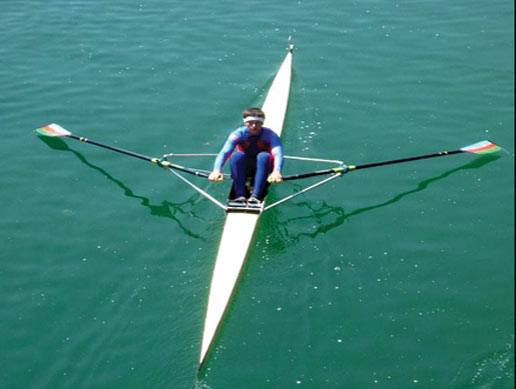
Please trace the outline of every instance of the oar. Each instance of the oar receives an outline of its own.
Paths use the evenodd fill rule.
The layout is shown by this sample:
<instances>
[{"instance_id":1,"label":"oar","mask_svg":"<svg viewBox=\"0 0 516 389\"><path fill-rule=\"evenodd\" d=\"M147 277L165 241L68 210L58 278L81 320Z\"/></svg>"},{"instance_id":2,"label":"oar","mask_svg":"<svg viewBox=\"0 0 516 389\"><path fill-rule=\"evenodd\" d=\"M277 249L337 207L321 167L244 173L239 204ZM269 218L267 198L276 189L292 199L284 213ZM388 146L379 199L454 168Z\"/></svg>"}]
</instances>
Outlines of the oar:
<instances>
[{"instance_id":1,"label":"oar","mask_svg":"<svg viewBox=\"0 0 516 389\"><path fill-rule=\"evenodd\" d=\"M76 136L64 128L57 124L49 124L49 125L36 129L39 134L50 137L67 137L107 149L113 151L151 162L161 167L173 169L201 177L207 178L209 174L198 170L185 167L160 159L151 157L115 147L91 140L87 138Z\"/></svg>"},{"instance_id":2,"label":"oar","mask_svg":"<svg viewBox=\"0 0 516 389\"><path fill-rule=\"evenodd\" d=\"M323 175L334 174L344 174L348 172L356 170L401 163L431 158L440 157L467 152L467 153L480 154L488 154L500 151L501 149L498 145L486 140L457 149L459 150L448 151L444 151L436 153L400 159L391 160L360 165L343 165L339 167L312 172L293 175L283 177L283 181L299 179Z\"/></svg>"}]
</instances>

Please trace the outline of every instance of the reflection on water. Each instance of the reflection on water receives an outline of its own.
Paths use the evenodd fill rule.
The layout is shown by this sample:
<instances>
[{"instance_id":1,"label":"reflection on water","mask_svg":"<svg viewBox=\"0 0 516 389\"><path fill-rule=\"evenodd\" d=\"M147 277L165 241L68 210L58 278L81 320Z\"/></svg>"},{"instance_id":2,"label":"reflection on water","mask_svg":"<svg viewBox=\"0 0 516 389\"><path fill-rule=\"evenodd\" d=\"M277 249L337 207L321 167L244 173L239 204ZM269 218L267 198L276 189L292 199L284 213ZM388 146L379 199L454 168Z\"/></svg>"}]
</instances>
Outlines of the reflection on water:
<instances>
[{"instance_id":1,"label":"reflection on water","mask_svg":"<svg viewBox=\"0 0 516 389\"><path fill-rule=\"evenodd\" d=\"M430 184L448 177L453 174L464 170L480 168L500 158L500 156L494 155L484 155L462 166L445 172L435 177L422 181L414 189L400 193L385 202L364 207L348 212L342 207L329 205L325 202L318 208L314 207L310 202L302 202L295 204L297 207L310 209L310 215L290 218L280 223L276 223L283 228L276 227L275 233L271 233L271 237L276 236L284 242L281 246L287 247L297 242L304 237L313 239L320 234L323 234L341 225L352 217L381 208L385 207L398 202L407 196L425 190ZM298 222L301 221L307 221L304 223L312 228L315 223L318 227L308 232L304 232L294 235L289 233L288 225L293 222ZM333 221L327 222L330 217Z\"/></svg>"},{"instance_id":2,"label":"reflection on water","mask_svg":"<svg viewBox=\"0 0 516 389\"><path fill-rule=\"evenodd\" d=\"M195 194L187 200L181 203L173 203L165 200L160 204L152 204L149 199L143 196L136 194L120 180L112 176L105 170L91 163L80 153L70 148L66 142L58 138L53 138L38 136L41 140L54 150L67 151L72 153L85 165L101 173L102 175L122 189L124 195L131 198L135 198L141 200L140 204L150 210L151 215L168 218L174 220L184 233L191 237L196 239L205 240L203 237L188 229L182 221L186 217L190 218L192 217L204 222L207 220L194 213L193 209L199 196Z\"/></svg>"},{"instance_id":3,"label":"reflection on water","mask_svg":"<svg viewBox=\"0 0 516 389\"><path fill-rule=\"evenodd\" d=\"M388 200L381 203L364 207L348 212L342 207L329 205L324 201L320 207L315 207L309 202L301 202L294 205L298 207L310 209L310 215L290 218L280 223L276 223L272 226L276 231L271 232L270 236L280 240L273 247L281 248L280 251L306 237L313 239L319 235L327 232L341 225L352 217L380 208L385 207L398 202L407 196L424 190L432 183L448 177L453 174L464 170L480 168L500 158L496 155L484 155L466 164L421 182L414 189L400 193ZM71 152L84 164L100 173L121 188L125 196L141 200L140 204L149 209L151 215L169 218L175 221L180 228L190 237L203 240L201 236L188 229L182 221L184 217L192 217L204 222L207 220L194 213L193 208L199 195L195 195L181 203L173 203L165 200L160 204L152 204L148 198L136 194L121 181L112 176L105 170L90 163L83 155L69 147L65 142L58 138L38 137L52 149ZM303 232L296 234L290 234L288 226L291 222L306 221L306 225L312 228L315 223L318 227L308 232ZM328 218L332 217L333 221L327 222Z\"/></svg>"}]
</instances>

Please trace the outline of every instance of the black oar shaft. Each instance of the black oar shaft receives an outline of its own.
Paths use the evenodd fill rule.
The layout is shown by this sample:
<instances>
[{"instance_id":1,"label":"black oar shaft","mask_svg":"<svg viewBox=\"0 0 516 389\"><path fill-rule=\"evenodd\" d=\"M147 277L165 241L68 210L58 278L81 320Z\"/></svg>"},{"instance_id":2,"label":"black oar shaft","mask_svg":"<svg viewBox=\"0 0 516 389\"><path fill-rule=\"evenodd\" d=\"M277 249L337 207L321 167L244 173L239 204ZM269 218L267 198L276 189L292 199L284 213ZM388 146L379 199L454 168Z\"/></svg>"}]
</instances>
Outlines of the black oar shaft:
<instances>
[{"instance_id":1,"label":"black oar shaft","mask_svg":"<svg viewBox=\"0 0 516 389\"><path fill-rule=\"evenodd\" d=\"M322 170L313 172L297 174L283 177L283 181L287 181L292 180L307 178L324 175L332 174L336 173L334 169L325 169L327 170Z\"/></svg>"},{"instance_id":2,"label":"black oar shaft","mask_svg":"<svg viewBox=\"0 0 516 389\"><path fill-rule=\"evenodd\" d=\"M166 164L164 162L160 162L160 165L184 172L190 174L195 175L199 177L208 178L209 174L204 172L174 164L170 163Z\"/></svg>"},{"instance_id":3,"label":"black oar shaft","mask_svg":"<svg viewBox=\"0 0 516 389\"><path fill-rule=\"evenodd\" d=\"M344 167L321 170L313 172L297 174L283 177L283 181L293 180L338 173L344 174L349 171L401 163L425 159L446 156L461 153L464 151L459 149L460 150L446 151L430 154L400 159L364 164L355 166L351 165L345 168ZM165 161L164 162L154 158L123 149L115 147L91 140L87 138L76 136L70 133L67 137L91 144L113 151L158 164L160 166L166 167L178 170L183 172L201 177L207 178L209 174L197 170L188 168Z\"/></svg>"},{"instance_id":4,"label":"black oar shaft","mask_svg":"<svg viewBox=\"0 0 516 389\"><path fill-rule=\"evenodd\" d=\"M77 136L73 135L68 135L68 137L78 140L82 142L88 143L113 151L125 154L134 157L151 162L153 162L154 158L126 150L119 148L111 146L82 137Z\"/></svg>"},{"instance_id":5,"label":"black oar shaft","mask_svg":"<svg viewBox=\"0 0 516 389\"><path fill-rule=\"evenodd\" d=\"M174 164L167 161L162 161L156 158L154 158L141 154L130 151L120 148L108 145L82 137L76 136L71 134L66 136L71 138L87 143L120 153L151 162L163 167L170 168L201 177L206 178L208 177L208 174L204 172Z\"/></svg>"},{"instance_id":6,"label":"black oar shaft","mask_svg":"<svg viewBox=\"0 0 516 389\"><path fill-rule=\"evenodd\" d=\"M375 167L401 163L431 158L446 156L456 154L464 152L460 149L452 151L449 152L445 151L437 153L413 157L387 161L371 163L350 167L350 170L355 170Z\"/></svg>"},{"instance_id":7,"label":"black oar shaft","mask_svg":"<svg viewBox=\"0 0 516 389\"><path fill-rule=\"evenodd\" d=\"M350 171L361 169L371 168L376 167L407 162L430 158L441 157L461 153L464 151L459 149L459 150L450 151L446 151L430 154L400 159L371 163L359 165L350 165L343 168L335 168L329 169L306 173L297 174L283 177L283 181L293 180L306 178L324 175L335 174L339 173L344 174Z\"/></svg>"}]
</instances>

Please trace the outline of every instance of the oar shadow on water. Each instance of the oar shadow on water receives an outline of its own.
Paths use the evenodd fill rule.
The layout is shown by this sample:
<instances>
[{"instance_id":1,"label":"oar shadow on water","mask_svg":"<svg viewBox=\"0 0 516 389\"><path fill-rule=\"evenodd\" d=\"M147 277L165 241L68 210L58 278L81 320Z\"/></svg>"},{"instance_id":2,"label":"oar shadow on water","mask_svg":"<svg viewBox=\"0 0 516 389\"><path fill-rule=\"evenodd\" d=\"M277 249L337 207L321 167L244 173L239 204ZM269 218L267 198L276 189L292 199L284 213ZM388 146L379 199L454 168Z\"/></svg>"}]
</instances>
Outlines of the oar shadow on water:
<instances>
[{"instance_id":1,"label":"oar shadow on water","mask_svg":"<svg viewBox=\"0 0 516 389\"><path fill-rule=\"evenodd\" d=\"M83 155L69 147L67 143L58 138L37 137L51 148L55 150L71 152L85 165L97 171L110 181L114 183L122 190L124 195L128 197L140 200L140 204L150 210L151 215L155 216L168 218L174 220L184 233L191 237L196 239L205 240L201 235L197 234L186 227L182 221L185 217L198 219L205 223L207 220L197 215L191 210L184 210L187 208L193 208L200 196L196 194L191 197L187 200L181 203L173 203L168 201L164 201L160 204L152 204L148 198L134 193L131 189L120 180L114 177L105 170L89 162Z\"/></svg>"},{"instance_id":2,"label":"oar shadow on water","mask_svg":"<svg viewBox=\"0 0 516 389\"><path fill-rule=\"evenodd\" d=\"M471 169L478 169L500 158L500 156L490 155L485 155L457 168L445 172L435 177L427 179L419 183L416 188L396 195L390 199L381 203L364 207L348 212L342 207L329 205L324 201L320 207L316 208L309 202L301 202L296 204L298 207L307 208L312 212L307 216L296 217L288 219L280 224L284 226L294 222L305 221L311 221L307 225L313 226L315 221L319 226L310 232L304 232L294 235L288 234L289 228L283 228L283 234L285 237L285 241L294 243L298 241L303 237L314 238L320 234L323 234L341 225L349 219L358 215L391 205L400 201L405 197L424 190L433 183L448 177L460 171ZM331 222L325 222L332 215L335 219Z\"/></svg>"}]
</instances>

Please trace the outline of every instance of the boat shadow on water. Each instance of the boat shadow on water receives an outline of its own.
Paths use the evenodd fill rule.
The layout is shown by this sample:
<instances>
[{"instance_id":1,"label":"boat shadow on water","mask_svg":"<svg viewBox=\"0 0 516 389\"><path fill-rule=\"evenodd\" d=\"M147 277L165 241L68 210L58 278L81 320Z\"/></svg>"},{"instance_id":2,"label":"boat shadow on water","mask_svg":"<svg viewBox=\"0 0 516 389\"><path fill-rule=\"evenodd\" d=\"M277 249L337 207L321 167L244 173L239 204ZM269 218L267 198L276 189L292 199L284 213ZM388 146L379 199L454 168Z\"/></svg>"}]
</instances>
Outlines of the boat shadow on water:
<instances>
[{"instance_id":1,"label":"boat shadow on water","mask_svg":"<svg viewBox=\"0 0 516 389\"><path fill-rule=\"evenodd\" d=\"M148 198L136 194L120 180L112 176L105 170L91 163L80 153L69 147L67 143L58 138L53 138L38 136L38 138L51 148L55 150L70 152L76 156L83 164L97 171L110 181L114 183L122 190L124 195L128 197L140 200L140 204L150 210L151 215L155 216L168 218L174 220L184 233L192 238L205 241L206 239L187 228L181 220L185 216L192 217L207 223L207 220L195 214L192 210L198 201L199 195L195 194L187 200L181 203L173 203L168 201L164 201L160 204L152 204Z\"/></svg>"},{"instance_id":2,"label":"boat shadow on water","mask_svg":"<svg viewBox=\"0 0 516 389\"><path fill-rule=\"evenodd\" d=\"M302 238L314 238L331 230L341 225L351 218L370 211L391 205L400 201L407 196L425 190L430 184L448 177L460 171L471 169L478 169L500 158L500 156L492 155L484 155L466 164L433 177L420 182L415 189L400 193L385 202L361 208L348 212L342 207L332 206L323 201L321 206L317 208L313 206L310 202L299 202L296 207L308 208L311 215L291 218L277 224L283 228L277 231L277 235L271 233L271 237L276 236L284 242L281 244L277 243L277 247L284 246L285 248L292 244L299 242ZM309 232L302 232L295 235L289 234L288 224L300 221L310 221L310 223L304 223L312 227L315 222L318 226ZM334 220L328 223L327 219L331 218Z\"/></svg>"}]
</instances>

